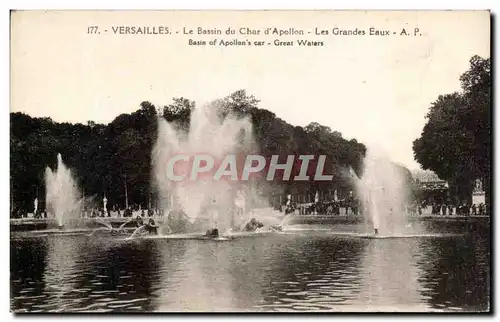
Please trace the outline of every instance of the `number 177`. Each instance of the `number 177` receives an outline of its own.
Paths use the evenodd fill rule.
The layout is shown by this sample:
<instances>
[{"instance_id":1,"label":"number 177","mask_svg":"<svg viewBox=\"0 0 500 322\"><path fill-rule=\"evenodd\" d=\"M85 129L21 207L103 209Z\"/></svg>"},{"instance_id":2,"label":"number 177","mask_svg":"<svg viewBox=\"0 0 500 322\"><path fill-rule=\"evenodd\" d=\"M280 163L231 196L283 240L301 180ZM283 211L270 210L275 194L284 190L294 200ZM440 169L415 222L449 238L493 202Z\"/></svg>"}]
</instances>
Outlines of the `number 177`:
<instances>
[{"instance_id":1,"label":"number 177","mask_svg":"<svg viewBox=\"0 0 500 322\"><path fill-rule=\"evenodd\" d=\"M89 26L87 30L87 33L90 34L97 34L98 32L98 26Z\"/></svg>"}]
</instances>

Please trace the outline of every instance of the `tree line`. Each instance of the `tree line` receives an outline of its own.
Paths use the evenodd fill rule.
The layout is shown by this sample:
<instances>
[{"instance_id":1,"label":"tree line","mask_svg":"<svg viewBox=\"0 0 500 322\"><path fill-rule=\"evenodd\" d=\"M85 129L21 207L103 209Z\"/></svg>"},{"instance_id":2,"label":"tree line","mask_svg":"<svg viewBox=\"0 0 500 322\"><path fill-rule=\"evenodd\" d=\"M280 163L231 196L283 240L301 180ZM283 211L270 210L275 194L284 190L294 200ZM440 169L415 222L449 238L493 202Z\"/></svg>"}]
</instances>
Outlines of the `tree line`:
<instances>
[{"instance_id":1,"label":"tree line","mask_svg":"<svg viewBox=\"0 0 500 322\"><path fill-rule=\"evenodd\" d=\"M181 128L188 129L192 111L196 108L195 102L183 97L173 99L171 104L158 108L146 101L141 103L138 110L132 113L119 115L110 124L98 124L90 120L85 124L58 123L47 117L37 118L18 112L10 114L11 135L10 140L10 172L12 207L23 212L33 212L33 199L38 198L42 209L45 196L44 176L46 167L56 168L57 154L61 152L65 164L71 169L81 191L84 196L96 195L96 200L102 200L104 193L108 200L108 207L118 206L123 209L125 205L125 184L126 186L128 203L140 205L144 208L157 198L151 183L152 164L151 153L157 137L157 118L162 117L171 122L176 122ZM253 125L254 136L261 155L269 159L273 155L327 155L325 172L334 175L332 182L283 182L279 181L271 182L273 194L314 194L317 190L328 191L335 189L352 189L350 180L344 175L350 166L359 176L366 147L354 139L350 140L343 139L342 134L316 122L303 127L289 124L269 111L258 107L259 101L252 95L248 95L245 90L240 90L218 101L222 117L230 113L249 117Z\"/></svg>"}]
</instances>

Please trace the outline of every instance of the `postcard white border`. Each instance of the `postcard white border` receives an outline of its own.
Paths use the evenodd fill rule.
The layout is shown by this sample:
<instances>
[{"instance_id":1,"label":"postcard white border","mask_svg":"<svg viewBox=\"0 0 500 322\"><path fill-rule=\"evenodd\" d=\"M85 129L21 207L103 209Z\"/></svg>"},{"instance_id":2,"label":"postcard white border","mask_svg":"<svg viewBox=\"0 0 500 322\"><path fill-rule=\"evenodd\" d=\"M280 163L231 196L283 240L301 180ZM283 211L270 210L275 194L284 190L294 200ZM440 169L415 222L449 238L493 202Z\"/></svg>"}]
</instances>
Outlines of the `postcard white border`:
<instances>
[{"instance_id":1,"label":"postcard white border","mask_svg":"<svg viewBox=\"0 0 500 322\"><path fill-rule=\"evenodd\" d=\"M491 9L494 14L499 12L499 1L493 0L487 0L465 1L461 0L447 1L425 0L413 1L372 1L368 0L332 1L311 0L303 1L289 0L275 1L269 0L235 1L207 1L199 0L155 1L151 0L127 1L78 0L74 1L53 0L47 1L26 0L22 1L2 1L2 12L0 16L0 31L4 42L1 50L2 62L1 67L3 75L1 97L6 111L0 115L0 123L1 147L5 155L1 162L0 203L3 207L5 222L7 222L9 207L9 145L9 112L10 108L9 99L10 88L9 83L10 78L9 57L9 9L39 10L58 9L112 9L116 10L175 9L234 9L238 10L253 9L324 9L387 10L395 9L414 10L478 10ZM3 281L5 286L1 295L1 317L2 321L14 319L14 315L10 313L10 271L7 263L10 259L9 250L9 225L0 225L3 244L1 257L5 262L1 268ZM122 316L117 317L96 315L98 316L82 316L70 317L76 321L85 321L89 318L123 320L132 318L138 321L145 321L152 318L167 318L171 321L182 321L188 318L204 318L208 316ZM404 316L362 316L298 315L293 318L304 320L312 317L332 319L343 321L361 318L403 320ZM257 315L247 316L225 316L215 315L213 319L256 319L263 321L274 319L271 315L261 316ZM438 315L430 317L419 315L411 317L428 321L441 319ZM51 320L57 316L46 316L38 319ZM500 201L500 192L495 190L495 199ZM278 315L278 318L288 319L292 316ZM498 231L498 219L492 231ZM498 93L498 83L494 82L495 86L494 91ZM498 35L496 25L493 34ZM495 121L498 121L498 113L495 113ZM498 55L495 51L494 60L495 62ZM497 247L499 238L495 238ZM67 314L59 318L68 318ZM497 214L495 208L493 215Z\"/></svg>"}]
</instances>

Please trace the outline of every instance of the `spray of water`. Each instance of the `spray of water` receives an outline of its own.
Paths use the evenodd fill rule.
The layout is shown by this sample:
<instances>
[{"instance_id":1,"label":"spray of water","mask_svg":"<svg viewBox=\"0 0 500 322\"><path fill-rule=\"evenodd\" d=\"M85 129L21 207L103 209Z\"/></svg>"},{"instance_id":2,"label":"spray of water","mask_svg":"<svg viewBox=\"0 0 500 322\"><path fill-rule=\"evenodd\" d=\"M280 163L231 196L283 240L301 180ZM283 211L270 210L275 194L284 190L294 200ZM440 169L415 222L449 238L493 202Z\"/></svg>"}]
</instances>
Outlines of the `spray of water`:
<instances>
[{"instance_id":1,"label":"spray of water","mask_svg":"<svg viewBox=\"0 0 500 322\"><path fill-rule=\"evenodd\" d=\"M409 188L403 170L388 159L382 150L374 148L368 148L363 164L363 175L359 178L354 175L355 186L362 205L362 211L364 215L367 226L372 232L376 230L381 234L386 235L394 235L406 233L409 228L407 214L405 209L409 196Z\"/></svg>"},{"instance_id":2,"label":"spray of water","mask_svg":"<svg viewBox=\"0 0 500 322\"><path fill-rule=\"evenodd\" d=\"M45 175L46 193L46 203L47 211L53 214L56 219L59 226L61 227L66 225L71 222L71 219L77 218L80 213L80 207L81 203L79 199L80 194L76 183L69 168L67 168L63 162L61 154L57 154L57 169L53 171L47 166Z\"/></svg>"},{"instance_id":3,"label":"spray of water","mask_svg":"<svg viewBox=\"0 0 500 322\"><path fill-rule=\"evenodd\" d=\"M208 154L216 160L221 160L228 155L244 155L255 147L252 124L248 118L237 117L230 114L223 117L220 112L222 106L220 102L214 102L194 109L191 114L190 126L187 132L162 118L158 119L158 135L156 144L152 152L153 176L156 189L158 193L160 206L167 211L183 211L195 231L202 231L216 227L222 231L239 225L243 218L253 198L259 194L252 190L252 182L243 184L239 181L202 179L172 182L167 175L167 164L171 157L178 154L193 156L204 154ZM184 167L180 166L176 170L177 175L190 175L192 167L189 165Z\"/></svg>"}]
</instances>

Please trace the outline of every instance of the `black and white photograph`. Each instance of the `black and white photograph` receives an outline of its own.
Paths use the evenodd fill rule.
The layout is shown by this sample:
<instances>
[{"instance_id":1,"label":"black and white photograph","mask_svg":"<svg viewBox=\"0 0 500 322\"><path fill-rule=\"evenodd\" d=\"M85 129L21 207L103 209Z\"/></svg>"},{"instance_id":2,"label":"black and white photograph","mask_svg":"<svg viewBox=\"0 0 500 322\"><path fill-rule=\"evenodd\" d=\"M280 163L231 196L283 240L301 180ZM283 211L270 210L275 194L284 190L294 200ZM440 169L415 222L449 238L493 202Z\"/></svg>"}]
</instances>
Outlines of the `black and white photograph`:
<instances>
[{"instance_id":1,"label":"black and white photograph","mask_svg":"<svg viewBox=\"0 0 500 322\"><path fill-rule=\"evenodd\" d=\"M492 150L491 11L482 10L391 11L287 10L14 10L10 11L10 273L10 311L17 315L25 313L146 313L239 312L420 313L491 312L491 286Z\"/></svg>"}]
</instances>

